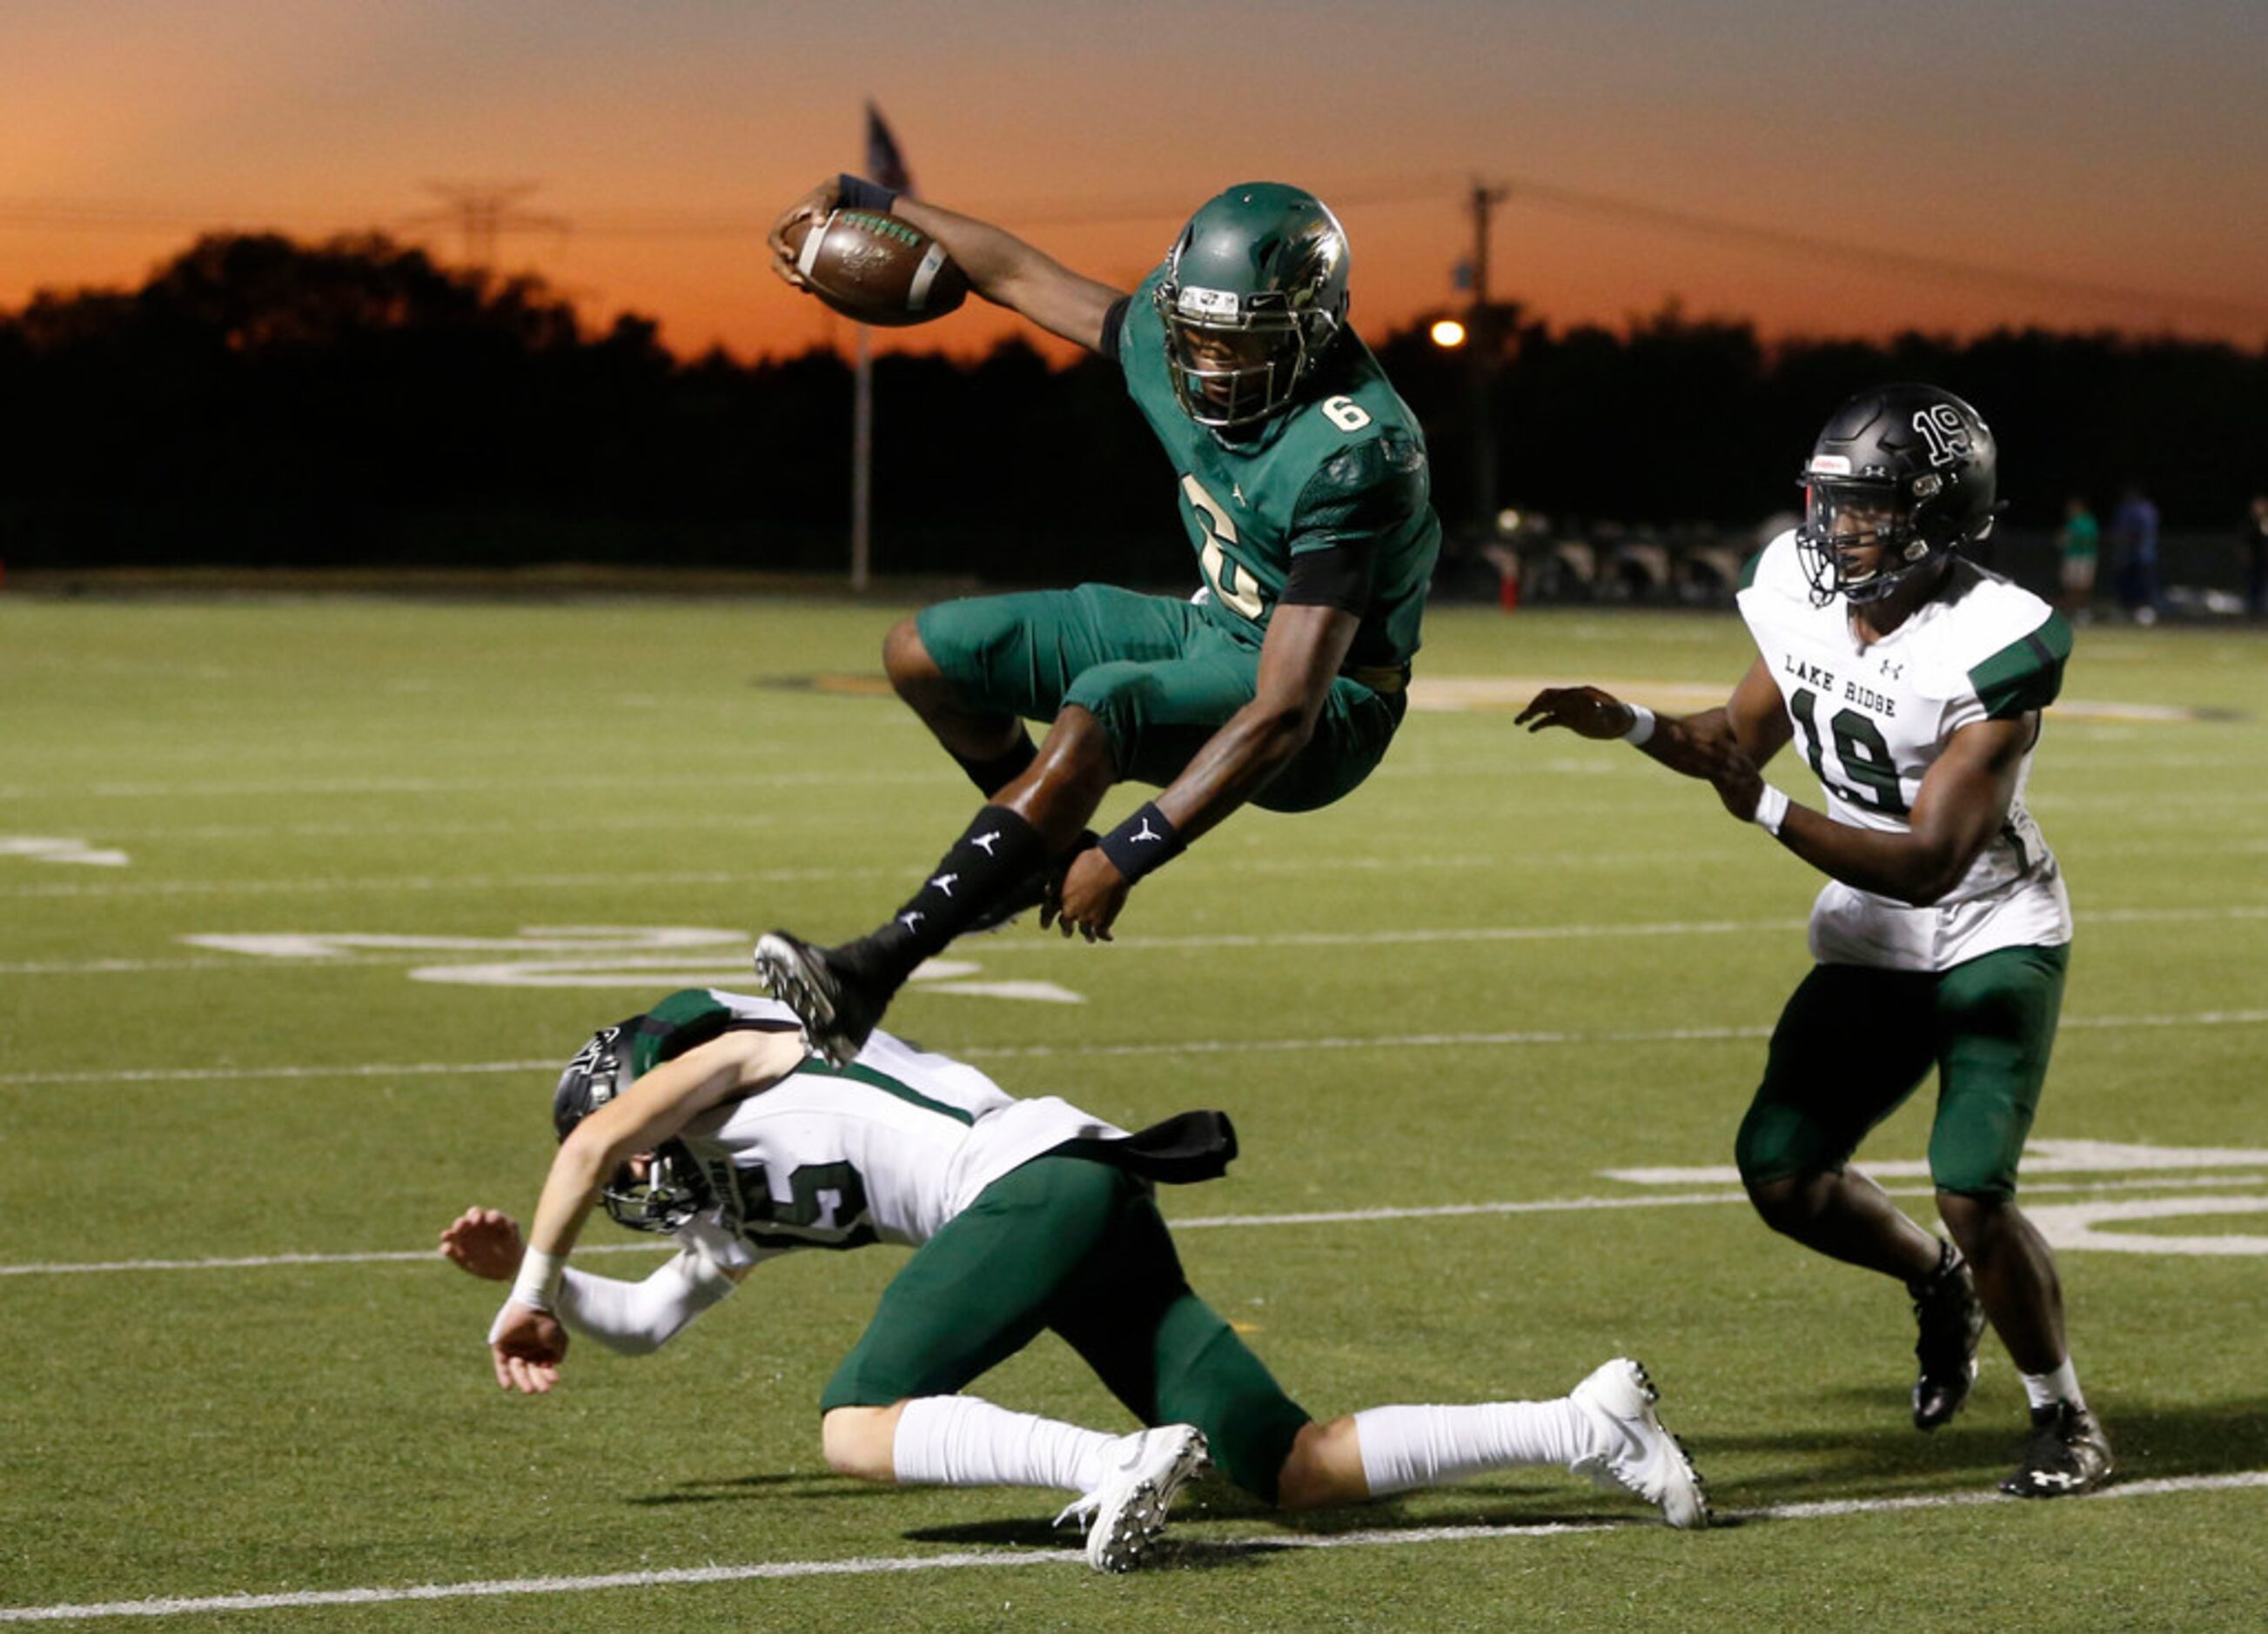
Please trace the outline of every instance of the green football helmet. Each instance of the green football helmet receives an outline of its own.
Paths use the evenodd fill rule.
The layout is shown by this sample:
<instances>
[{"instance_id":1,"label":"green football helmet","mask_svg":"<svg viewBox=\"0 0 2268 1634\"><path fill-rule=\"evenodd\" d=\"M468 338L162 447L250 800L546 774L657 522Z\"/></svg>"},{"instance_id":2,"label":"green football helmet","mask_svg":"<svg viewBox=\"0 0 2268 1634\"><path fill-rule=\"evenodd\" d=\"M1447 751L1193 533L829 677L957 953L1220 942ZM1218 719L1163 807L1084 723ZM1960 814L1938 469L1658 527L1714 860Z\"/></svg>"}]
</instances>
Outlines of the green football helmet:
<instances>
[{"instance_id":1,"label":"green football helmet","mask_svg":"<svg viewBox=\"0 0 2268 1634\"><path fill-rule=\"evenodd\" d=\"M1195 423L1219 430L1252 426L1285 409L1343 328L1348 303L1349 245L1343 227L1313 195L1279 183L1256 182L1233 186L1204 205L1186 224L1169 254L1154 303L1166 328L1168 372L1178 400Z\"/></svg>"}]
</instances>

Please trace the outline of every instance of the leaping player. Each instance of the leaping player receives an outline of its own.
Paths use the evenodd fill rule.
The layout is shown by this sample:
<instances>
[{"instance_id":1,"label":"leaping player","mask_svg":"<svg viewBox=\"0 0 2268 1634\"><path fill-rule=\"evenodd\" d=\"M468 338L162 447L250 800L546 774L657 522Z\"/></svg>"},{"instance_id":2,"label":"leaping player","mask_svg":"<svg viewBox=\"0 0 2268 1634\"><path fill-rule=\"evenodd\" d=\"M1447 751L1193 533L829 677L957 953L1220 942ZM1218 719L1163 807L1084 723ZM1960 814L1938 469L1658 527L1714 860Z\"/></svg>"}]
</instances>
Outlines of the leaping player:
<instances>
[{"instance_id":1,"label":"leaping player","mask_svg":"<svg viewBox=\"0 0 2268 1634\"><path fill-rule=\"evenodd\" d=\"M1160 265L1131 294L1075 274L1003 230L850 176L823 184L783 215L773 231L774 271L802 286L784 232L795 221L843 205L898 213L946 247L979 295L1119 364L1130 395L1174 465L1179 509L1204 584L1194 601L1087 583L1074 590L968 599L932 607L889 632L884 662L895 689L976 784L987 803L895 913L866 935L829 948L776 931L757 943L756 968L800 1016L811 1046L838 1064L851 1057L912 970L957 937L1037 905L1068 934L1106 940L1132 886L1248 802L1285 813L1315 809L1345 796L1379 763L1398 726L1440 538L1421 429L1348 324L1348 241L1336 218L1312 195L1277 183L1231 187L1195 213ZM1098 841L1086 826L1113 784L1130 779L1161 791ZM1035 747L1025 722L1047 723Z\"/></svg>"}]
</instances>

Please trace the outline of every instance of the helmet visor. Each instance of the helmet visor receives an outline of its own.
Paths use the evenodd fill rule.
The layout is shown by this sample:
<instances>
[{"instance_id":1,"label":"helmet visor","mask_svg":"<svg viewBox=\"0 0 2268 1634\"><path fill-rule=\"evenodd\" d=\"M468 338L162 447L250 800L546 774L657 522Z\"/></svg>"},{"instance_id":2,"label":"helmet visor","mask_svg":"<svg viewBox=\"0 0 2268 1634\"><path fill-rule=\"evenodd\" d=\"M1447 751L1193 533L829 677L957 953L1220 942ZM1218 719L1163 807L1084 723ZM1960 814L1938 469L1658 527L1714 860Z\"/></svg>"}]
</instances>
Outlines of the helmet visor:
<instances>
[{"instance_id":1,"label":"helmet visor","mask_svg":"<svg viewBox=\"0 0 2268 1634\"><path fill-rule=\"evenodd\" d=\"M1895 486L1886 482L1814 477L1808 483L1806 518L1808 528L1833 548L1854 549L1892 541L1906 519Z\"/></svg>"},{"instance_id":2,"label":"helmet visor","mask_svg":"<svg viewBox=\"0 0 2268 1634\"><path fill-rule=\"evenodd\" d=\"M1814 476L1803 506L1803 534L1835 563L1835 582L1843 589L1855 589L1898 566L1898 549L1908 534L1905 510L1892 482L1872 482Z\"/></svg>"},{"instance_id":3,"label":"helmet visor","mask_svg":"<svg viewBox=\"0 0 2268 1634\"><path fill-rule=\"evenodd\" d=\"M1229 312L1204 311L1199 303L1212 291L1188 291L1164 312L1167 370L1182 407L1197 423L1218 428L1245 424L1267 417L1290 401L1300 377L1306 357L1305 339L1298 322L1288 311L1234 313L1234 298L1228 299Z\"/></svg>"},{"instance_id":4,"label":"helmet visor","mask_svg":"<svg viewBox=\"0 0 2268 1634\"><path fill-rule=\"evenodd\" d=\"M1885 481L1814 476L1807 483L1806 520L1800 537L1815 581L1846 595L1879 584L1885 589L1905 564L1902 549L1911 533L1909 516L1894 484Z\"/></svg>"}]
</instances>

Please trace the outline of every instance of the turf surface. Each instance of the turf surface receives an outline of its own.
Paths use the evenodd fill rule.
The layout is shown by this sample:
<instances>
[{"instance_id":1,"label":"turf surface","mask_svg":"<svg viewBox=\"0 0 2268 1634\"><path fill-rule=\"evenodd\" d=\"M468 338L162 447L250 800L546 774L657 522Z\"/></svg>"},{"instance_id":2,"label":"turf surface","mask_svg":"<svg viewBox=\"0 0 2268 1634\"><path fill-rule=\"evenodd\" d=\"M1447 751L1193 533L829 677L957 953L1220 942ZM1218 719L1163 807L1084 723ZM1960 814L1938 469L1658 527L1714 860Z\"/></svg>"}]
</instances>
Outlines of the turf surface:
<instances>
[{"instance_id":1,"label":"turf surface","mask_svg":"<svg viewBox=\"0 0 2268 1634\"><path fill-rule=\"evenodd\" d=\"M2253 1626L2268 1565L2268 1487L2227 1481L2268 1469L2268 1387L2260 1384L2268 1020L2257 955L2268 912L2268 646L2243 632L2084 630L2032 787L2081 918L2066 1019L2025 1199L2106 1245L2063 1254L2077 1363L2117 1446L2127 1495L2065 1504L1972 1503L2007 1466L2022 1415L2019 1383L1992 1345L1970 1411L1930 1439L1904 1425L1911 1332L1901 1292L1771 1237L1719 1177L1651 1181L1607 1171L1723 1167L1777 1006L1804 967L1805 868L1629 750L1515 732L1508 710L1543 681L1598 680L1670 709L1698 708L1748 661L1731 618L1438 611L1420 670L1462 706L1415 710L1385 768L1339 808L1300 819L1246 813L1136 893L1113 946L1066 946L1024 926L963 945L893 1012L893 1028L1132 1125L1194 1104L1231 1108L1247 1152L1226 1181L1167 1196L1193 1277L1311 1409L1557 1394L1610 1353L1644 1358L1734 1528L1683 1536L1550 1471L1507 1476L1285 1527L1213 1483L1185 1499L1162 1571L1105 1582L1065 1562L1049 1493L868 1490L825 1471L813 1404L898 1254L809 1255L774 1267L665 1354L635 1364L584 1349L555 1399L501 1399L480 1346L495 1292L423 1256L439 1225L475 1201L526 1212L547 1162L549 1071L593 1028L687 981L743 982L749 934L776 923L827 938L865 928L903 895L972 809L972 791L873 680L887 609L819 602L420 603L350 599L0 603L0 1616L65 1606L776 1566L804 1575L180 1613L167 1624L394 1629L621 1626L1752 1627L1802 1617L2030 1627ZM985 1381L993 1400L1117 1428L1121 1413L1050 1339ZM1919 1157L1926 1095L1876 1134L1869 1156ZM2102 1209L2155 1203L2197 1211L2120 1219ZM1815 801L1793 755L1775 781Z\"/></svg>"}]
</instances>

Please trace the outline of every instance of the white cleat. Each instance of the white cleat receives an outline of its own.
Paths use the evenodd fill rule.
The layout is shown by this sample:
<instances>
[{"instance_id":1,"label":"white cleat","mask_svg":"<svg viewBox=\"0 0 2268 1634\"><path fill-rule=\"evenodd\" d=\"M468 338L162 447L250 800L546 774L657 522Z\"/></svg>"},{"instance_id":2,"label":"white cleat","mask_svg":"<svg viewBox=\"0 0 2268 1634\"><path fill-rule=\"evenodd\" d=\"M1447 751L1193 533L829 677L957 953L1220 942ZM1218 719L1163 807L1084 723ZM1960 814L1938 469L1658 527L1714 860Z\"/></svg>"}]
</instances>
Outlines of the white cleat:
<instances>
[{"instance_id":1,"label":"white cleat","mask_svg":"<svg viewBox=\"0 0 2268 1634\"><path fill-rule=\"evenodd\" d=\"M1666 1522L1675 1528L1699 1528L1710 1524L1710 1510L1701 1479L1678 1439L1664 1428L1653 1410L1660 1395L1638 1362L1619 1357L1598 1367L1570 1393L1594 1427L1598 1449L1572 1463L1572 1472L1587 1476L1602 1490L1626 1491L1660 1507Z\"/></svg>"},{"instance_id":2,"label":"white cleat","mask_svg":"<svg viewBox=\"0 0 2268 1634\"><path fill-rule=\"evenodd\" d=\"M1142 1564L1152 1542L1163 1532L1172 1502L1182 1486L1208 1468L1208 1447L1204 1433L1191 1425L1162 1426L1123 1438L1125 1450L1095 1490L1068 1506L1057 1517L1057 1526L1076 1516L1086 1529L1086 1551L1090 1568L1100 1572L1129 1572Z\"/></svg>"}]
</instances>

